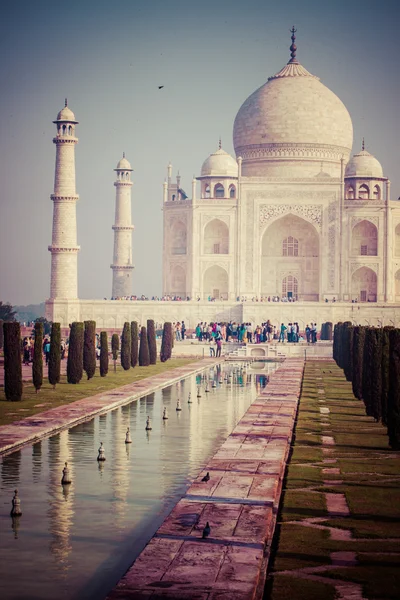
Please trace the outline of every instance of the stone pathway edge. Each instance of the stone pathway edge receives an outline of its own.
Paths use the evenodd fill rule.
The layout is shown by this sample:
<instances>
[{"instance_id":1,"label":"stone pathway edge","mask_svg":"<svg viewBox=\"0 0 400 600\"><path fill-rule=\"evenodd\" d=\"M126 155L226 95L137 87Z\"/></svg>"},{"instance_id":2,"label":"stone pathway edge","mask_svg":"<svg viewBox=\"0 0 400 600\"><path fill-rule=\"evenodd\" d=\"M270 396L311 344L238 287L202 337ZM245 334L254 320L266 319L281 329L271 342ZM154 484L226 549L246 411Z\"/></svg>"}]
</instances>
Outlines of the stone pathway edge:
<instances>
[{"instance_id":1,"label":"stone pathway edge","mask_svg":"<svg viewBox=\"0 0 400 600\"><path fill-rule=\"evenodd\" d=\"M7 425L0 426L0 455L8 454L25 446L36 442L60 431L91 419L96 416L138 399L168 385L173 384L188 376L201 372L208 366L219 364L221 360L206 358L140 380L99 394L78 400L70 404L53 408Z\"/></svg>"},{"instance_id":2,"label":"stone pathway edge","mask_svg":"<svg viewBox=\"0 0 400 600\"><path fill-rule=\"evenodd\" d=\"M256 399L231 433L195 480L118 584L109 594L106 600L135 600L145 598L166 598L184 600L262 600L271 544L273 538L281 495L283 480L295 426L304 370L304 359L287 358L284 364L273 373L267 386Z\"/></svg>"}]
</instances>

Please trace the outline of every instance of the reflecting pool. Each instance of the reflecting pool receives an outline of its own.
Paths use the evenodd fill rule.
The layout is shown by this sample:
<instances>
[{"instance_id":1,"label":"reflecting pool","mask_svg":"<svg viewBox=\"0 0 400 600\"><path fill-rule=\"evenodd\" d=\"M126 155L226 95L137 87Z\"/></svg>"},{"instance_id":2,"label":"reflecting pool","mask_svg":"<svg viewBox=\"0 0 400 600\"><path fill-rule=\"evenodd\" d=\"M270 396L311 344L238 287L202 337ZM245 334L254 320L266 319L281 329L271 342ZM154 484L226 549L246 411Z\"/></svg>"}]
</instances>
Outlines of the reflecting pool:
<instances>
[{"instance_id":1,"label":"reflecting pool","mask_svg":"<svg viewBox=\"0 0 400 600\"><path fill-rule=\"evenodd\" d=\"M0 468L0 597L4 600L104 599L141 551L190 484L235 426L266 382L266 375L276 368L275 364L267 363L257 373L251 368L225 379L237 366L216 367L191 377L3 457ZM10 516L11 501L16 487L21 499L22 517L13 520ZM73 484L61 486L62 469L67 460ZM101 441L104 445L106 461L98 464L97 455ZM129 426L133 443L125 445L125 434ZM145 431L147 415L151 421L152 431ZM167 407L169 419L162 420L163 407ZM182 411L176 411L177 399L181 401Z\"/></svg>"}]
</instances>

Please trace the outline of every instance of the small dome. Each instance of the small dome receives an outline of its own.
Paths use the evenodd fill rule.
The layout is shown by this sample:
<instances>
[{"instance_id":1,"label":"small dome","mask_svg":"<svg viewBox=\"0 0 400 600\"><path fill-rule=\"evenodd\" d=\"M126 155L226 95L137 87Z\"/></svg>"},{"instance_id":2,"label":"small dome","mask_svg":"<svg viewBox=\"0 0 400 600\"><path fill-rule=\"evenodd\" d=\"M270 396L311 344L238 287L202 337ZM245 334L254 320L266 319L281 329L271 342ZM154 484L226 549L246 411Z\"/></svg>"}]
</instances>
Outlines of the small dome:
<instances>
[{"instance_id":1,"label":"small dome","mask_svg":"<svg viewBox=\"0 0 400 600\"><path fill-rule=\"evenodd\" d=\"M229 177L238 178L238 166L234 158L221 148L220 148L208 157L204 162L201 169L201 176L204 177L210 176L225 177Z\"/></svg>"},{"instance_id":2,"label":"small dome","mask_svg":"<svg viewBox=\"0 0 400 600\"><path fill-rule=\"evenodd\" d=\"M360 152L354 155L346 166L345 177L357 177L361 178L366 177L383 178L383 170L381 165L375 157L365 150L361 150Z\"/></svg>"},{"instance_id":3,"label":"small dome","mask_svg":"<svg viewBox=\"0 0 400 600\"><path fill-rule=\"evenodd\" d=\"M125 158L125 154L123 154L123 156L118 163L116 169L119 170L128 170L132 171L131 165L127 159Z\"/></svg>"},{"instance_id":4,"label":"small dome","mask_svg":"<svg viewBox=\"0 0 400 600\"><path fill-rule=\"evenodd\" d=\"M75 116L68 106L66 106L58 113L56 121L61 121L76 122Z\"/></svg>"}]
</instances>

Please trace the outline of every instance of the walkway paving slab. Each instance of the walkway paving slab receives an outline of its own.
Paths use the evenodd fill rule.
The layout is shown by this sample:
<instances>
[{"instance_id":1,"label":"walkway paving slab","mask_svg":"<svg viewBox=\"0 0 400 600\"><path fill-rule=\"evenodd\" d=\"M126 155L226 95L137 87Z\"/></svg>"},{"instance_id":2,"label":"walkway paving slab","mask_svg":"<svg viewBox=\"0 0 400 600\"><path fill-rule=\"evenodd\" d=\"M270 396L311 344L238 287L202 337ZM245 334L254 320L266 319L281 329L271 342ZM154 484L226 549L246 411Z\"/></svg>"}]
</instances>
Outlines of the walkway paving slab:
<instances>
[{"instance_id":1,"label":"walkway paving slab","mask_svg":"<svg viewBox=\"0 0 400 600\"><path fill-rule=\"evenodd\" d=\"M188 489L185 496L179 501L147 546L113 591L108 595L107 600L152 598L226 600L262 600L269 549L273 536L287 458L289 453L305 361L297 359L288 359L272 376L269 383L207 465ZM209 536L203 540L203 529L208 521L211 528ZM210 478L207 482L201 480L208 471Z\"/></svg>"}]
</instances>

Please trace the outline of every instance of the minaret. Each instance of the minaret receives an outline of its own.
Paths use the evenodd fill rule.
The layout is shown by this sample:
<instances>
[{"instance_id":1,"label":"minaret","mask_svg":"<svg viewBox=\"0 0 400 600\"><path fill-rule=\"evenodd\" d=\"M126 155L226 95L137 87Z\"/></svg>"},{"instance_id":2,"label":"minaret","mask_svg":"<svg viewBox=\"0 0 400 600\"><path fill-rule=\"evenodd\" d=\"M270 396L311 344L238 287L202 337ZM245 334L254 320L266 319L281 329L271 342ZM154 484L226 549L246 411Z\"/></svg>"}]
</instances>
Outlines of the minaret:
<instances>
[{"instance_id":1,"label":"minaret","mask_svg":"<svg viewBox=\"0 0 400 600\"><path fill-rule=\"evenodd\" d=\"M77 122L73 113L67 105L67 100L65 100L65 107L58 113L57 118L54 122L57 127L57 133L53 141L56 145L56 157L54 191L51 197L53 201L53 216L52 243L48 248L51 253L51 275L50 298L76 299L78 295L77 290L77 255L80 249L77 243L76 208L76 203L79 197L76 193L75 180L75 146L79 140L75 137L75 126Z\"/></svg>"},{"instance_id":2,"label":"minaret","mask_svg":"<svg viewBox=\"0 0 400 600\"><path fill-rule=\"evenodd\" d=\"M117 174L117 178L113 185L116 187L116 202L114 232L114 246L113 263L111 267L113 271L112 294L113 298L125 296L130 296L132 293L132 271L134 267L132 264L132 231L134 227L131 223L131 186L132 188L131 176L132 168L124 153L115 170Z\"/></svg>"}]
</instances>

